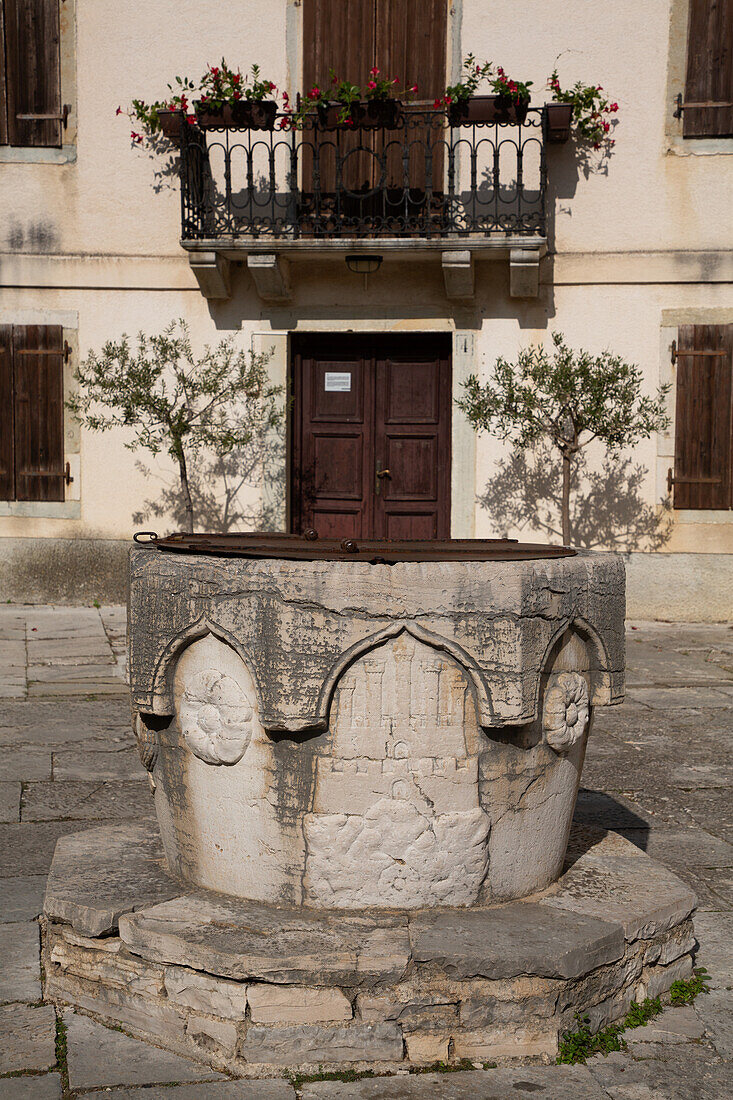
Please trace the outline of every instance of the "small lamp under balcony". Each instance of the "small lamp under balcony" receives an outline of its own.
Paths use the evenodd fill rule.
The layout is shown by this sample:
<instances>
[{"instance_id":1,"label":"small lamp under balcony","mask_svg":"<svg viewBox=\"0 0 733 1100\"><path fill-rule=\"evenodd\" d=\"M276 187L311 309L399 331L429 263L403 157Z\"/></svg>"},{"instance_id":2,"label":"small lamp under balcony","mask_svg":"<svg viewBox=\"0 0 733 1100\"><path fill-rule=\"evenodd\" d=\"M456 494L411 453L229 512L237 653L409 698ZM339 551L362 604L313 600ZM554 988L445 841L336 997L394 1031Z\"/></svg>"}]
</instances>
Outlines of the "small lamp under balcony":
<instances>
[{"instance_id":1,"label":"small lamp under balcony","mask_svg":"<svg viewBox=\"0 0 733 1100\"><path fill-rule=\"evenodd\" d=\"M345 260L347 266L350 271L354 273L367 275L377 272L381 265L384 258L380 255L363 253L346 255Z\"/></svg>"}]
</instances>

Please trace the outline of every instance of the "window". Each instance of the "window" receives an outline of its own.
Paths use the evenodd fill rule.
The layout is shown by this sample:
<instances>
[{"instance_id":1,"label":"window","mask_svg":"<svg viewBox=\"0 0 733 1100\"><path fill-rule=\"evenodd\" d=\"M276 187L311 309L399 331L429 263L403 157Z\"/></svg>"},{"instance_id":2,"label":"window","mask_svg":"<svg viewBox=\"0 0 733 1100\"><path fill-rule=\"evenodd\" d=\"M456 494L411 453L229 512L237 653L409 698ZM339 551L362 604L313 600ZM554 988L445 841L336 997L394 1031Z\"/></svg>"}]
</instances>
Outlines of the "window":
<instances>
[{"instance_id":1,"label":"window","mask_svg":"<svg viewBox=\"0 0 733 1100\"><path fill-rule=\"evenodd\" d=\"M687 45L687 64L683 111L683 134L685 138L733 137L733 0L690 0Z\"/></svg>"},{"instance_id":2,"label":"window","mask_svg":"<svg viewBox=\"0 0 733 1100\"><path fill-rule=\"evenodd\" d=\"M674 470L670 471L674 488L674 509L733 510L733 325L684 325L679 328L673 356L677 369Z\"/></svg>"},{"instance_id":3,"label":"window","mask_svg":"<svg viewBox=\"0 0 733 1100\"><path fill-rule=\"evenodd\" d=\"M61 104L60 69L60 0L0 0L0 24L2 55L2 72L0 82L0 144L21 147L60 147L68 109Z\"/></svg>"},{"instance_id":4,"label":"window","mask_svg":"<svg viewBox=\"0 0 733 1100\"><path fill-rule=\"evenodd\" d=\"M19 326L1 325L0 330L0 499L7 501L63 501L66 476L64 469L63 390L64 343L62 326Z\"/></svg>"}]
</instances>

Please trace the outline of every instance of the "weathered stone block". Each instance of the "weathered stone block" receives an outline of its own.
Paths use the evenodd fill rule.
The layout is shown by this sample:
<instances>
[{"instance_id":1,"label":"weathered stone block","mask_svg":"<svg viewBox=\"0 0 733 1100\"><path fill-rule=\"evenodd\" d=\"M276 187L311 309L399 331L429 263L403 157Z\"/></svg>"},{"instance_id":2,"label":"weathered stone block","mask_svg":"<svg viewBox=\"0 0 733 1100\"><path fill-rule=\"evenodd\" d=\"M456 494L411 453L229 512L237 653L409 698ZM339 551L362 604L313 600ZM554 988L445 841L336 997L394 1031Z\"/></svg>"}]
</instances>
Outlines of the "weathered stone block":
<instances>
[{"instance_id":1,"label":"weathered stone block","mask_svg":"<svg viewBox=\"0 0 733 1100\"><path fill-rule=\"evenodd\" d=\"M414 1032L405 1036L407 1055L410 1062L416 1065L431 1065L438 1061L448 1062L451 1036L433 1032Z\"/></svg>"},{"instance_id":2,"label":"weathered stone block","mask_svg":"<svg viewBox=\"0 0 733 1100\"><path fill-rule=\"evenodd\" d=\"M49 960L64 972L83 979L135 993L154 997L163 995L163 969L150 963L145 963L125 951L119 938L104 940L79 937L64 928L49 932Z\"/></svg>"},{"instance_id":3,"label":"weathered stone block","mask_svg":"<svg viewBox=\"0 0 733 1100\"><path fill-rule=\"evenodd\" d=\"M454 1050L454 1058L459 1059L465 1058L483 1061L504 1058L530 1058L544 1056L554 1056L557 1051L557 1029L551 1027L534 1029L526 1028L509 1029L491 1028L468 1031L458 1030L453 1034Z\"/></svg>"},{"instance_id":4,"label":"weathered stone block","mask_svg":"<svg viewBox=\"0 0 733 1100\"><path fill-rule=\"evenodd\" d=\"M623 934L619 926L579 914L553 912L541 905L526 902L509 907L478 909L448 913L420 912L411 921L411 936L414 958L417 963L441 970L454 979L481 977L503 978L526 974L550 977L577 977L598 966L619 958L623 953Z\"/></svg>"},{"instance_id":5,"label":"weathered stone block","mask_svg":"<svg viewBox=\"0 0 733 1100\"><path fill-rule=\"evenodd\" d=\"M401 1030L394 1024L357 1024L346 1027L294 1026L277 1028L254 1025L248 1027L246 1036L240 1045L240 1053L247 1063L276 1065L315 1064L323 1062L350 1063L368 1061L402 1061L403 1045Z\"/></svg>"},{"instance_id":6,"label":"weathered stone block","mask_svg":"<svg viewBox=\"0 0 733 1100\"><path fill-rule=\"evenodd\" d=\"M311 988L299 986L279 986L262 983L249 984L247 995L252 1023L292 1025L340 1022L352 1019L353 1013L351 1003L339 989Z\"/></svg>"},{"instance_id":7,"label":"weathered stone block","mask_svg":"<svg viewBox=\"0 0 733 1100\"><path fill-rule=\"evenodd\" d=\"M125 912L175 896L180 890L163 869L163 853L158 836L147 824L95 828L63 837L57 843L46 889L44 912L49 919L70 923L80 934L96 937L116 931L119 916Z\"/></svg>"},{"instance_id":8,"label":"weathered stone block","mask_svg":"<svg viewBox=\"0 0 733 1100\"><path fill-rule=\"evenodd\" d=\"M186 1034L195 1046L211 1054L216 1058L230 1059L234 1056L237 1044L238 1034L236 1025L232 1022L212 1019L192 1014L188 1018L186 1025Z\"/></svg>"},{"instance_id":9,"label":"weathered stone block","mask_svg":"<svg viewBox=\"0 0 733 1100\"><path fill-rule=\"evenodd\" d=\"M224 899L215 895L188 895L120 918L120 936L130 951L143 957L240 980L251 979L312 986L357 986L375 981L399 980L406 970L411 953L406 922L396 917L378 921L364 917L333 917L295 909L274 909L255 903Z\"/></svg>"},{"instance_id":10,"label":"weathered stone block","mask_svg":"<svg viewBox=\"0 0 733 1100\"><path fill-rule=\"evenodd\" d=\"M641 1001L647 997L653 998L669 991L672 983L678 980L686 980L691 977L693 970L693 963L691 955L686 955L667 966L653 966L644 968L637 990L636 1000Z\"/></svg>"},{"instance_id":11,"label":"weathered stone block","mask_svg":"<svg viewBox=\"0 0 733 1100\"><path fill-rule=\"evenodd\" d=\"M174 966L165 968L164 984L167 995L171 1003L190 1008L199 1013L207 1013L227 1019L243 1020L246 1014L247 988L244 984L199 973L188 968Z\"/></svg>"}]
</instances>

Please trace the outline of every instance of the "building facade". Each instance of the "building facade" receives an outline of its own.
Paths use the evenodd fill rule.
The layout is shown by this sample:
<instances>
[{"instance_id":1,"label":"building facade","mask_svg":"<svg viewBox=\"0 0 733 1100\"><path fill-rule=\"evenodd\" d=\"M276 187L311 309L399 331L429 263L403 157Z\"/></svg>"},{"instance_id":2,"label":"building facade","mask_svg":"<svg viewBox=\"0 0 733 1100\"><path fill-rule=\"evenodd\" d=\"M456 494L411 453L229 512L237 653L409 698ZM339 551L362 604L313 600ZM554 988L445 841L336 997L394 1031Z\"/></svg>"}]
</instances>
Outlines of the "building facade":
<instances>
[{"instance_id":1,"label":"building facade","mask_svg":"<svg viewBox=\"0 0 733 1100\"><path fill-rule=\"evenodd\" d=\"M616 459L589 448L583 495L593 507L575 509L579 544L628 552L629 613L635 617L729 619L733 606L733 6L732 0L622 0L603 18L587 0L509 2L476 0L231 0L226 4L130 0L1 0L4 64L0 97L0 192L5 213L0 256L0 592L2 599L122 599L126 550L135 527L175 528L174 519L134 520L175 472L167 462L125 449L126 432L82 432L65 406L79 359L121 333L156 332L184 317L198 348L234 332L241 346L270 354L269 374L289 392L280 458L243 490L278 528L370 537L510 537L558 542L551 459L510 453L493 438L475 434L455 403L469 374L487 378L496 359L562 331L568 343L597 353L608 348L643 368L645 393L667 383L670 426ZM115 112L134 98L159 99L176 74L196 75L221 57L245 71L253 62L291 98L334 70L362 82L373 64L418 86L417 102L395 129L318 135L315 130L185 132L180 148L131 145L129 120ZM433 105L470 53L534 84L526 121L455 127ZM601 84L619 105L614 147L606 152L549 142L542 107L555 63L563 83Z\"/></svg>"}]
</instances>

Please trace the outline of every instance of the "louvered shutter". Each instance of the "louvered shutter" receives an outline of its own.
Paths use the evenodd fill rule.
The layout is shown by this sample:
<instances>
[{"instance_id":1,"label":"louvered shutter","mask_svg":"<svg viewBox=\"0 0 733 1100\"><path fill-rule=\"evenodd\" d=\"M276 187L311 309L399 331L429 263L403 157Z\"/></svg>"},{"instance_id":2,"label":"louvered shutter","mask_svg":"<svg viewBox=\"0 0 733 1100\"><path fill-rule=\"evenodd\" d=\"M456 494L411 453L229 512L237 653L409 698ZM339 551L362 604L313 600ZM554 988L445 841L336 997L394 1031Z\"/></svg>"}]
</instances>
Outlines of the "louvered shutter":
<instances>
[{"instance_id":1,"label":"louvered shutter","mask_svg":"<svg viewBox=\"0 0 733 1100\"><path fill-rule=\"evenodd\" d=\"M681 509L730 509L733 505L733 325L721 326L688 325L680 327L678 334L674 480L674 507Z\"/></svg>"},{"instance_id":2,"label":"louvered shutter","mask_svg":"<svg viewBox=\"0 0 733 1100\"><path fill-rule=\"evenodd\" d=\"M720 137L733 136L733 0L690 0L687 52L687 72L684 98L683 131L685 137Z\"/></svg>"},{"instance_id":3,"label":"louvered shutter","mask_svg":"<svg viewBox=\"0 0 733 1100\"><path fill-rule=\"evenodd\" d=\"M59 147L62 143L60 68L60 37L59 0L4 0L5 42L5 81L7 124L7 143L18 146Z\"/></svg>"},{"instance_id":4,"label":"louvered shutter","mask_svg":"<svg viewBox=\"0 0 733 1100\"><path fill-rule=\"evenodd\" d=\"M15 500L14 459L14 420L12 330L12 326L0 326L0 500Z\"/></svg>"},{"instance_id":5,"label":"louvered shutter","mask_svg":"<svg viewBox=\"0 0 733 1100\"><path fill-rule=\"evenodd\" d=\"M15 469L16 499L59 501L64 500L63 441L63 335L61 326L14 326L13 331L15 450Z\"/></svg>"}]
</instances>

